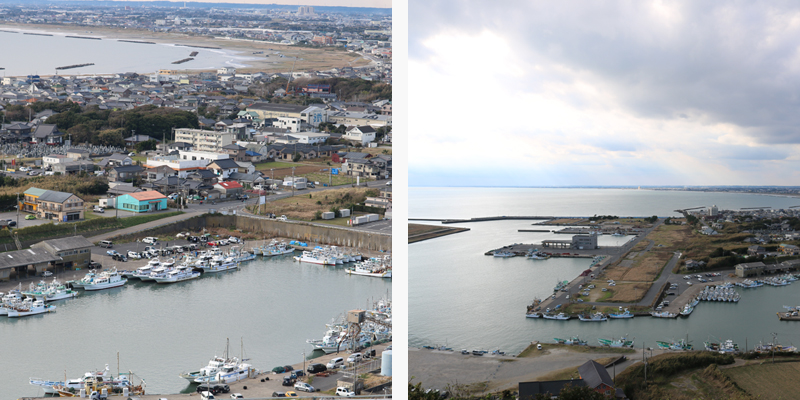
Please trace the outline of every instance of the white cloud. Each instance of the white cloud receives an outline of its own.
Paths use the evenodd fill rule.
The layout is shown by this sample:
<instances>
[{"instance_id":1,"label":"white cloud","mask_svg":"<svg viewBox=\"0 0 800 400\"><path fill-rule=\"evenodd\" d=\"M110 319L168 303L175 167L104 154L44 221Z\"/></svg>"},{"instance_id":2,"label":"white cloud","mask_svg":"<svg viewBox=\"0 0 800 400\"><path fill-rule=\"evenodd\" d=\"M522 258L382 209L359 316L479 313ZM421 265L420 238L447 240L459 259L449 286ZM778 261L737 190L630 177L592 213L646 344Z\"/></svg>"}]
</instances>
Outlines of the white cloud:
<instances>
[{"instance_id":1,"label":"white cloud","mask_svg":"<svg viewBox=\"0 0 800 400\"><path fill-rule=\"evenodd\" d=\"M504 170L526 171L503 184L531 185L549 181L559 185L675 184L786 184L786 177L774 172L795 167L800 133L800 114L795 112L800 82L798 11L778 12L758 4L716 6L703 3L654 1L630 3L594 3L574 13L566 7L548 7L522 2L518 10L493 4L471 3L447 16L439 27L427 25L415 34L414 8L426 6L411 4L411 54L409 67L410 133L410 184L436 184L424 171L448 171L450 182L463 175L466 184L478 169L502 178Z\"/></svg>"}]
</instances>

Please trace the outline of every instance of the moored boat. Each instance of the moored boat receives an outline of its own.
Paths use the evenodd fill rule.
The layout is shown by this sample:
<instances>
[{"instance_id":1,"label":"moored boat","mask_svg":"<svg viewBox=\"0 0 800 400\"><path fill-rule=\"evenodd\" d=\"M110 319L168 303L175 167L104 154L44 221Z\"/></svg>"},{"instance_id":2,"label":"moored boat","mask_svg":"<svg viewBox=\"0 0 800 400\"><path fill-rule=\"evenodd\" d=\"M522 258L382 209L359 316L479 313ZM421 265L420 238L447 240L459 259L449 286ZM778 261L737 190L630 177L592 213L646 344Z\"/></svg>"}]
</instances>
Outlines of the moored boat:
<instances>
[{"instance_id":1,"label":"moored boat","mask_svg":"<svg viewBox=\"0 0 800 400\"><path fill-rule=\"evenodd\" d=\"M634 339L629 340L624 336L619 339L611 339L599 338L598 341L602 346L614 347L617 348L617 347L632 348L634 345Z\"/></svg>"}]
</instances>

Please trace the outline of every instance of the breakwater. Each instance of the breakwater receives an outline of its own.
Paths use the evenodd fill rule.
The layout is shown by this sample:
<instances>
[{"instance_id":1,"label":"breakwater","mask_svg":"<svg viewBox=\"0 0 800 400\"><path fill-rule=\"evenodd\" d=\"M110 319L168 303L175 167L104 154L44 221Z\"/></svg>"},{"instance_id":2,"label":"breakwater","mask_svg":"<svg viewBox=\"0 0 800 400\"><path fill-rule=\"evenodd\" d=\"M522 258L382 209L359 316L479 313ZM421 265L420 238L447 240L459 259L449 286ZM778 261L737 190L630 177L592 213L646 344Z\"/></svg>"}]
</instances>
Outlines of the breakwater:
<instances>
[{"instance_id":1,"label":"breakwater","mask_svg":"<svg viewBox=\"0 0 800 400\"><path fill-rule=\"evenodd\" d=\"M378 251L392 251L392 236L387 234L359 231L331 226L323 226L302 222L288 222L244 215L206 214L177 222L127 236L155 236L185 231L196 231L206 228L218 227L239 229L248 232L262 234L268 237L281 237L310 242Z\"/></svg>"},{"instance_id":2,"label":"breakwater","mask_svg":"<svg viewBox=\"0 0 800 400\"><path fill-rule=\"evenodd\" d=\"M219 47L204 46L196 45L176 44L175 44L175 46L186 47L194 48L213 49L222 49Z\"/></svg>"},{"instance_id":3,"label":"breakwater","mask_svg":"<svg viewBox=\"0 0 800 400\"><path fill-rule=\"evenodd\" d=\"M191 57L187 58L186 58L176 61L172 62L172 64L181 64L195 59Z\"/></svg>"},{"instance_id":4,"label":"breakwater","mask_svg":"<svg viewBox=\"0 0 800 400\"><path fill-rule=\"evenodd\" d=\"M128 40L122 39L120 39L116 41L129 43L148 44L156 44L155 42L143 41Z\"/></svg>"},{"instance_id":5,"label":"breakwater","mask_svg":"<svg viewBox=\"0 0 800 400\"><path fill-rule=\"evenodd\" d=\"M56 67L56 70L62 70L78 68L87 66L96 65L93 63L83 63L85 64L80 64L70 65L66 66Z\"/></svg>"},{"instance_id":6,"label":"breakwater","mask_svg":"<svg viewBox=\"0 0 800 400\"><path fill-rule=\"evenodd\" d=\"M54 36L51 34L37 33L27 32L22 33L25 35L43 36Z\"/></svg>"},{"instance_id":7,"label":"breakwater","mask_svg":"<svg viewBox=\"0 0 800 400\"><path fill-rule=\"evenodd\" d=\"M64 36L67 38L88 39L93 40L102 40L102 38L93 37L75 36Z\"/></svg>"}]
</instances>

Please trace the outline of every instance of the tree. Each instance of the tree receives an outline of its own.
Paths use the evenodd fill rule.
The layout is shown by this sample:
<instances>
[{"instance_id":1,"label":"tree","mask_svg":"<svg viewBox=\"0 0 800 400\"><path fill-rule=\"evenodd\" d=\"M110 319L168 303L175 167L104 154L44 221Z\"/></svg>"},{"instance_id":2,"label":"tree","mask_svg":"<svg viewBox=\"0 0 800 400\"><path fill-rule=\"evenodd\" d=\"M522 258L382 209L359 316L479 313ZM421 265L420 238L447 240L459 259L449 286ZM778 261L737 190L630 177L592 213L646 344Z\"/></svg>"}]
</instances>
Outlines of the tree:
<instances>
[{"instance_id":1,"label":"tree","mask_svg":"<svg viewBox=\"0 0 800 400\"><path fill-rule=\"evenodd\" d=\"M157 143L155 139L151 139L146 141L137 143L135 146L136 152L140 152L148 150L155 150L156 148Z\"/></svg>"}]
</instances>

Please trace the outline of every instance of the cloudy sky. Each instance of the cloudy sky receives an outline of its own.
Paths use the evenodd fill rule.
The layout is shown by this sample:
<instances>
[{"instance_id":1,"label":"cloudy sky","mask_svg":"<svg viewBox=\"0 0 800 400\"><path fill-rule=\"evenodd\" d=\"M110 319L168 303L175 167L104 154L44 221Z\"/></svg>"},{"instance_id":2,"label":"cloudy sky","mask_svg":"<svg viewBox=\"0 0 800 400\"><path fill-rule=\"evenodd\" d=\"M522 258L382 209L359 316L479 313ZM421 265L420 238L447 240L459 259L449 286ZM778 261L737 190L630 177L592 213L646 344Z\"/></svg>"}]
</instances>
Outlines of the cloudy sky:
<instances>
[{"instance_id":1,"label":"cloudy sky","mask_svg":"<svg viewBox=\"0 0 800 400\"><path fill-rule=\"evenodd\" d=\"M785 1L603 1L432 1L412 0L409 6L409 185L414 186L510 185L515 186L636 185L798 185L800 179L800 3Z\"/></svg>"}]
</instances>

